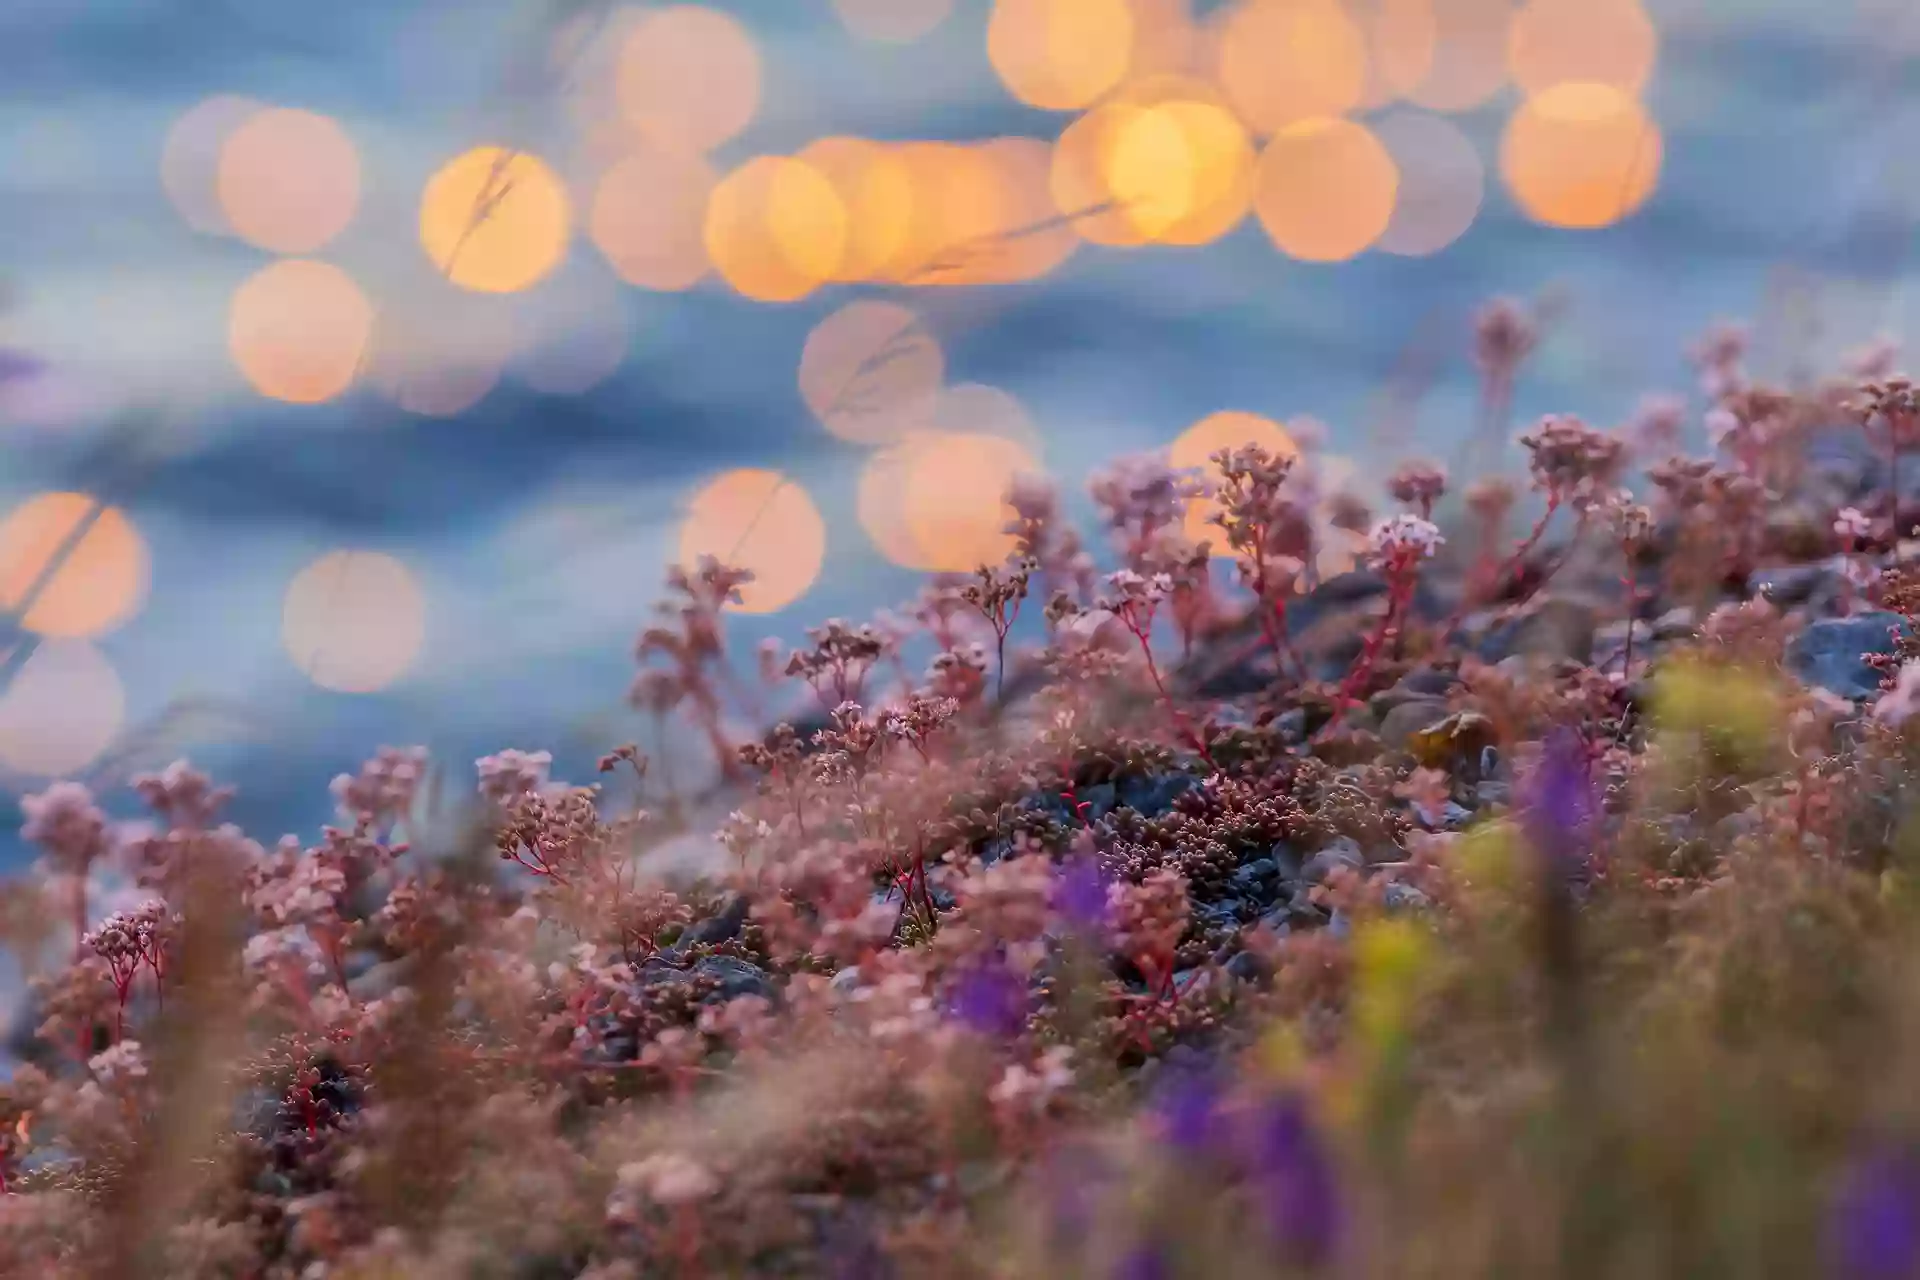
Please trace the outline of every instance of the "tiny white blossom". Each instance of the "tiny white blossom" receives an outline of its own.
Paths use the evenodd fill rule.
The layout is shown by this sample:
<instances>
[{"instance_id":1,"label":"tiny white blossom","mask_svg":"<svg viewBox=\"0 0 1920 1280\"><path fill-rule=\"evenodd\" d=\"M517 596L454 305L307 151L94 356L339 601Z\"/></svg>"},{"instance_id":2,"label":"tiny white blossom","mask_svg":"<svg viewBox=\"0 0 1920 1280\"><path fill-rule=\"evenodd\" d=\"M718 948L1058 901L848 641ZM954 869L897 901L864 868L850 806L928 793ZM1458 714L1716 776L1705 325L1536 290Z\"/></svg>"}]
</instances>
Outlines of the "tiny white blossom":
<instances>
[{"instance_id":1,"label":"tiny white blossom","mask_svg":"<svg viewBox=\"0 0 1920 1280\"><path fill-rule=\"evenodd\" d=\"M1834 532L1843 539L1856 540L1864 539L1870 535L1872 525L1870 518L1853 506L1848 506L1839 511L1833 524Z\"/></svg>"},{"instance_id":2,"label":"tiny white blossom","mask_svg":"<svg viewBox=\"0 0 1920 1280\"><path fill-rule=\"evenodd\" d=\"M1384 564L1430 558L1445 541L1435 524L1418 516L1403 513L1378 521L1369 533L1368 546L1369 554L1376 562Z\"/></svg>"}]
</instances>

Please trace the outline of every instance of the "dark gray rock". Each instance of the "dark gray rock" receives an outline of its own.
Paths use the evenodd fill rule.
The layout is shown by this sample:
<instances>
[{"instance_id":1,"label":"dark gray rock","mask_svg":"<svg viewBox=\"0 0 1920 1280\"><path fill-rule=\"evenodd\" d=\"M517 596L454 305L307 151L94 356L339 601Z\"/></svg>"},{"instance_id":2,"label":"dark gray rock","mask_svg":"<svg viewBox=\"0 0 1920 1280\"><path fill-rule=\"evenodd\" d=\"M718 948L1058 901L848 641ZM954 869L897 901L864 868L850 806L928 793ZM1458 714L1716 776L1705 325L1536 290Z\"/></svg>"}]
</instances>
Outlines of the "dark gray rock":
<instances>
[{"instance_id":1,"label":"dark gray rock","mask_svg":"<svg viewBox=\"0 0 1920 1280\"><path fill-rule=\"evenodd\" d=\"M1367 861L1359 844L1350 837L1337 837L1312 855L1302 869L1302 877L1311 884L1319 884L1336 868L1345 867L1355 870L1364 870Z\"/></svg>"},{"instance_id":2,"label":"dark gray rock","mask_svg":"<svg viewBox=\"0 0 1920 1280\"><path fill-rule=\"evenodd\" d=\"M1127 777L1119 783L1117 791L1118 803L1135 810L1147 818L1155 817L1167 811L1178 798L1198 785L1198 779L1188 774L1172 773L1146 777Z\"/></svg>"},{"instance_id":3,"label":"dark gray rock","mask_svg":"<svg viewBox=\"0 0 1920 1280\"><path fill-rule=\"evenodd\" d=\"M1810 623L1789 644L1786 655L1786 667L1803 682L1824 688L1839 696L1860 700L1877 696L1881 675L1865 661L1867 654L1892 654L1895 650L1894 633L1908 634L1908 625L1900 615L1879 610L1843 618L1823 618Z\"/></svg>"},{"instance_id":4,"label":"dark gray rock","mask_svg":"<svg viewBox=\"0 0 1920 1280\"><path fill-rule=\"evenodd\" d=\"M1583 601L1560 597L1552 597L1542 601L1518 616L1497 624L1478 644L1478 653L1483 660L1496 663L1510 657L1522 656L1587 662L1593 650L1598 614L1594 606Z\"/></svg>"},{"instance_id":5,"label":"dark gray rock","mask_svg":"<svg viewBox=\"0 0 1920 1280\"><path fill-rule=\"evenodd\" d=\"M640 966L636 977L642 988L691 985L701 980L715 983L715 990L707 999L717 1003L748 995L756 995L772 1000L777 993L768 974L757 966L733 956L716 955L705 957L686 969L677 968L658 957L651 958Z\"/></svg>"},{"instance_id":6,"label":"dark gray rock","mask_svg":"<svg viewBox=\"0 0 1920 1280\"><path fill-rule=\"evenodd\" d=\"M1393 881L1386 886L1383 893L1383 903L1388 912L1415 911L1425 910L1431 906L1431 901L1425 893L1413 886Z\"/></svg>"},{"instance_id":7,"label":"dark gray rock","mask_svg":"<svg viewBox=\"0 0 1920 1280\"><path fill-rule=\"evenodd\" d=\"M740 934L748 914L748 904L744 896L736 894L729 896L718 913L696 923L687 929L679 941L689 944L716 944L734 939Z\"/></svg>"},{"instance_id":8,"label":"dark gray rock","mask_svg":"<svg viewBox=\"0 0 1920 1280\"><path fill-rule=\"evenodd\" d=\"M1237 980L1258 986L1263 986L1271 979L1272 973L1270 966L1259 956L1250 952L1242 951L1230 958L1224 966L1227 973Z\"/></svg>"},{"instance_id":9,"label":"dark gray rock","mask_svg":"<svg viewBox=\"0 0 1920 1280\"><path fill-rule=\"evenodd\" d=\"M1379 735L1383 744L1390 750L1403 750L1408 747L1414 735L1432 728L1451 714L1448 705L1442 698L1422 695L1414 697L1400 703L1387 712L1380 724Z\"/></svg>"},{"instance_id":10,"label":"dark gray rock","mask_svg":"<svg viewBox=\"0 0 1920 1280\"><path fill-rule=\"evenodd\" d=\"M1805 604L1817 594L1824 596L1836 593L1840 585L1839 575L1831 565L1823 563L1779 566L1759 569L1749 575L1747 586L1750 593L1765 596L1782 609Z\"/></svg>"},{"instance_id":11,"label":"dark gray rock","mask_svg":"<svg viewBox=\"0 0 1920 1280\"><path fill-rule=\"evenodd\" d=\"M1280 868L1278 862L1271 858L1262 858L1244 864L1235 870L1229 881L1235 888L1248 893L1253 893L1278 881L1280 877Z\"/></svg>"},{"instance_id":12,"label":"dark gray rock","mask_svg":"<svg viewBox=\"0 0 1920 1280\"><path fill-rule=\"evenodd\" d=\"M1694 609L1689 606L1679 606L1660 614L1653 622L1653 633L1656 641L1670 641L1690 638L1697 632L1698 622Z\"/></svg>"}]
</instances>

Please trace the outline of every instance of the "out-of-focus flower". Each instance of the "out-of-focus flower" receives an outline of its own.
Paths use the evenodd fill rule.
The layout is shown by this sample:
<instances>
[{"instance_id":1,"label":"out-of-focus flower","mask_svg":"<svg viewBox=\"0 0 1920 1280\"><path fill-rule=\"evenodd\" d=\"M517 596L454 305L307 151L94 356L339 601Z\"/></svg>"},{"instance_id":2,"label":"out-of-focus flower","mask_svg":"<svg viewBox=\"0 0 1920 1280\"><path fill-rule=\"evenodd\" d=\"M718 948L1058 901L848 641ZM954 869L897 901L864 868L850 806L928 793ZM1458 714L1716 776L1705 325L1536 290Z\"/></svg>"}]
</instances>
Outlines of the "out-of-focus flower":
<instances>
[{"instance_id":1,"label":"out-of-focus flower","mask_svg":"<svg viewBox=\"0 0 1920 1280\"><path fill-rule=\"evenodd\" d=\"M51 784L42 792L21 797L21 809L26 820L21 829L22 837L40 847L54 869L64 874L84 875L89 867L108 851L107 818L94 802L90 789L77 782L63 781Z\"/></svg>"},{"instance_id":2,"label":"out-of-focus flower","mask_svg":"<svg viewBox=\"0 0 1920 1280\"><path fill-rule=\"evenodd\" d=\"M1368 535L1368 553L1382 571L1392 571L1431 557L1444 541L1437 526L1425 519L1410 514L1402 513L1377 522Z\"/></svg>"},{"instance_id":3,"label":"out-of-focus flower","mask_svg":"<svg viewBox=\"0 0 1920 1280\"><path fill-rule=\"evenodd\" d=\"M1428 937L1420 927L1399 919L1370 920L1356 932L1353 945L1355 967L1353 1015L1354 1030L1363 1048L1376 1057L1389 1051L1400 1040L1413 1007L1415 991L1432 949Z\"/></svg>"},{"instance_id":4,"label":"out-of-focus flower","mask_svg":"<svg viewBox=\"0 0 1920 1280\"><path fill-rule=\"evenodd\" d=\"M1054 911L1070 928L1094 933L1109 922L1109 882L1095 857L1082 855L1063 860L1056 871L1051 904Z\"/></svg>"},{"instance_id":5,"label":"out-of-focus flower","mask_svg":"<svg viewBox=\"0 0 1920 1280\"><path fill-rule=\"evenodd\" d=\"M1528 779L1523 816L1524 827L1537 852L1557 867L1572 868L1584 864L1594 841L1599 803L1584 739L1572 729L1555 730L1542 745L1541 756Z\"/></svg>"},{"instance_id":6,"label":"out-of-focus flower","mask_svg":"<svg viewBox=\"0 0 1920 1280\"><path fill-rule=\"evenodd\" d=\"M1113 1280L1169 1280L1173 1274L1164 1246L1156 1240L1149 1239L1130 1248L1115 1265L1111 1274Z\"/></svg>"},{"instance_id":7,"label":"out-of-focus flower","mask_svg":"<svg viewBox=\"0 0 1920 1280\"><path fill-rule=\"evenodd\" d=\"M1829 1228L1831 1254L1835 1274L1845 1280L1908 1280L1920 1272L1920 1161L1907 1151L1880 1151L1863 1158L1849 1172L1832 1207Z\"/></svg>"},{"instance_id":8,"label":"out-of-focus flower","mask_svg":"<svg viewBox=\"0 0 1920 1280\"><path fill-rule=\"evenodd\" d=\"M719 1180L705 1165L680 1153L665 1152L623 1165L617 1171L616 1199L638 1197L663 1206L675 1206L693 1203L713 1196L719 1189Z\"/></svg>"},{"instance_id":9,"label":"out-of-focus flower","mask_svg":"<svg viewBox=\"0 0 1920 1280\"><path fill-rule=\"evenodd\" d=\"M1225 1137L1223 1106L1227 1085L1218 1069L1209 1065L1175 1068L1169 1071L1156 1094L1153 1112L1161 1139L1171 1148L1187 1157L1202 1156L1216 1149Z\"/></svg>"},{"instance_id":10,"label":"out-of-focus flower","mask_svg":"<svg viewBox=\"0 0 1920 1280\"><path fill-rule=\"evenodd\" d=\"M970 965L955 982L951 998L951 1014L965 1026L984 1035L1010 1038L1018 1034L1026 1025L1030 998L1027 984L1002 961L996 958Z\"/></svg>"},{"instance_id":11,"label":"out-of-focus flower","mask_svg":"<svg viewBox=\"0 0 1920 1280\"><path fill-rule=\"evenodd\" d=\"M1834 532L1843 539L1854 542L1864 539L1871 534L1872 520L1856 508L1850 506L1841 509L1837 514L1833 526Z\"/></svg>"},{"instance_id":12,"label":"out-of-focus flower","mask_svg":"<svg viewBox=\"0 0 1920 1280\"><path fill-rule=\"evenodd\" d=\"M1897 727L1904 725L1920 708L1920 660L1904 663L1897 672L1893 686L1879 697L1872 708L1875 720Z\"/></svg>"},{"instance_id":13,"label":"out-of-focus flower","mask_svg":"<svg viewBox=\"0 0 1920 1280\"><path fill-rule=\"evenodd\" d=\"M539 791L547 784L552 755L547 751L525 752L514 749L505 749L495 754L479 758L476 762L480 791L483 796L502 804L521 796Z\"/></svg>"},{"instance_id":14,"label":"out-of-focus flower","mask_svg":"<svg viewBox=\"0 0 1920 1280\"><path fill-rule=\"evenodd\" d=\"M1260 1104L1251 1123L1249 1159L1252 1186L1277 1247L1296 1265L1316 1266L1326 1261L1336 1247L1341 1227L1341 1207L1337 1173L1330 1153L1314 1128L1305 1097L1290 1089Z\"/></svg>"},{"instance_id":15,"label":"out-of-focus flower","mask_svg":"<svg viewBox=\"0 0 1920 1280\"><path fill-rule=\"evenodd\" d=\"M1068 1063L1072 1055L1071 1047L1057 1046L1045 1051L1032 1068L1019 1063L1010 1064L989 1092L989 1100L997 1105L1011 1109L1044 1110L1054 1097L1072 1084L1074 1074Z\"/></svg>"}]
</instances>

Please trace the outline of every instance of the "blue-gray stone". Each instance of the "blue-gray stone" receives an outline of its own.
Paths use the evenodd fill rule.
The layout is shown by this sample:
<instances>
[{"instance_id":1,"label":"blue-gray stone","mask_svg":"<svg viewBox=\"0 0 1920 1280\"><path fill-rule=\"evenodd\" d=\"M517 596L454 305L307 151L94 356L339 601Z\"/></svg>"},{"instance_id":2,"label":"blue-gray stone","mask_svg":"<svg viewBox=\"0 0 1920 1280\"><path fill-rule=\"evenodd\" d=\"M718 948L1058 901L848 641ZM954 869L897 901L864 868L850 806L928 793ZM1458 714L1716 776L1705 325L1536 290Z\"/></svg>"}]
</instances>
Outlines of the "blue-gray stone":
<instances>
[{"instance_id":1,"label":"blue-gray stone","mask_svg":"<svg viewBox=\"0 0 1920 1280\"><path fill-rule=\"evenodd\" d=\"M1909 634L1908 624L1900 615L1883 610L1841 618L1818 619L1804 628L1787 647L1786 664L1789 670L1804 682L1854 700L1870 699L1878 694L1881 674L1865 661L1868 654L1890 655L1895 652L1895 633Z\"/></svg>"}]
</instances>

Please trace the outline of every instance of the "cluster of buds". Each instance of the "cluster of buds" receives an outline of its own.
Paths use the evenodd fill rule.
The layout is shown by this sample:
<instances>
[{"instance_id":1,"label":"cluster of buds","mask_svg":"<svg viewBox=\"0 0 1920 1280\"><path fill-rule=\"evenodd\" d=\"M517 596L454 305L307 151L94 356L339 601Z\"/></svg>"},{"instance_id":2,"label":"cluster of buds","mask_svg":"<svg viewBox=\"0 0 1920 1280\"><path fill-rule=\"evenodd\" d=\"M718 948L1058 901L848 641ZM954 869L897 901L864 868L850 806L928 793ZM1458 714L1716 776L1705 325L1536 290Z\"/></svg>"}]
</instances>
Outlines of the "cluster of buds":
<instances>
[{"instance_id":1,"label":"cluster of buds","mask_svg":"<svg viewBox=\"0 0 1920 1280\"><path fill-rule=\"evenodd\" d=\"M1403 464L1388 479L1388 492L1396 501L1416 509L1422 518L1431 519L1433 507L1446 492L1447 476L1444 468L1429 462L1416 461Z\"/></svg>"},{"instance_id":2,"label":"cluster of buds","mask_svg":"<svg viewBox=\"0 0 1920 1280\"><path fill-rule=\"evenodd\" d=\"M1118 883L1110 887L1108 901L1113 935L1117 948L1130 957L1152 984L1158 983L1163 993L1171 988L1175 952L1189 925L1190 906L1185 877L1166 867L1148 874L1140 884Z\"/></svg>"},{"instance_id":3,"label":"cluster of buds","mask_svg":"<svg viewBox=\"0 0 1920 1280\"><path fill-rule=\"evenodd\" d=\"M1624 488L1611 491L1597 505L1623 550L1630 559L1650 543L1655 527L1653 515L1649 508L1637 502L1632 492Z\"/></svg>"},{"instance_id":4,"label":"cluster of buds","mask_svg":"<svg viewBox=\"0 0 1920 1280\"><path fill-rule=\"evenodd\" d=\"M25 820L20 832L23 838L40 847L55 871L84 878L92 864L109 851L108 822L87 787L77 782L65 781L52 783L43 792L22 797L21 807Z\"/></svg>"},{"instance_id":5,"label":"cluster of buds","mask_svg":"<svg viewBox=\"0 0 1920 1280\"><path fill-rule=\"evenodd\" d=\"M1534 487L1554 503L1589 499L1612 479L1624 458L1623 442L1589 426L1573 415L1550 415L1542 419L1534 431L1521 436L1521 443L1529 452L1529 467Z\"/></svg>"},{"instance_id":6,"label":"cluster of buds","mask_svg":"<svg viewBox=\"0 0 1920 1280\"><path fill-rule=\"evenodd\" d=\"M1698 374L1700 386L1706 395L1716 400L1740 391L1747 383L1744 361L1750 344L1750 331L1745 325L1729 322L1721 322L1714 325L1691 346L1688 355Z\"/></svg>"},{"instance_id":7,"label":"cluster of buds","mask_svg":"<svg viewBox=\"0 0 1920 1280\"><path fill-rule=\"evenodd\" d=\"M596 791L591 788L570 788L553 795L534 792L521 794L509 803L508 820L495 837L500 860L514 862L531 872L565 886L572 869L598 850L608 834L596 808Z\"/></svg>"},{"instance_id":8,"label":"cluster of buds","mask_svg":"<svg viewBox=\"0 0 1920 1280\"><path fill-rule=\"evenodd\" d=\"M1023 472L1012 479L1005 499L1015 516L1004 530L1015 538L1015 553L1022 561L1029 561L1059 590L1070 584L1084 595L1092 587L1093 563L1076 530L1061 518L1058 491L1051 479Z\"/></svg>"},{"instance_id":9,"label":"cluster of buds","mask_svg":"<svg viewBox=\"0 0 1920 1280\"><path fill-rule=\"evenodd\" d=\"M1445 541L1437 526L1428 520L1414 515L1402 513L1377 522L1368 535L1368 556L1382 574L1393 575L1404 572L1421 561L1431 558Z\"/></svg>"},{"instance_id":10,"label":"cluster of buds","mask_svg":"<svg viewBox=\"0 0 1920 1280\"><path fill-rule=\"evenodd\" d=\"M855 785L868 774L879 761L887 740L878 725L868 719L863 708L857 703L847 700L829 712L829 725L815 734L812 741L814 749L812 760L816 778L826 785Z\"/></svg>"},{"instance_id":11,"label":"cluster of buds","mask_svg":"<svg viewBox=\"0 0 1920 1280\"><path fill-rule=\"evenodd\" d=\"M382 745L371 759L365 762L357 775L339 774L331 783L331 792L342 814L349 819L376 824L395 822L407 814L426 775L428 753L424 747L400 748Z\"/></svg>"},{"instance_id":12,"label":"cluster of buds","mask_svg":"<svg viewBox=\"0 0 1920 1280\"><path fill-rule=\"evenodd\" d=\"M938 697L947 698L963 705L976 701L984 690L990 662L984 644L972 642L939 652L930 662L925 676L930 693Z\"/></svg>"},{"instance_id":13,"label":"cluster of buds","mask_svg":"<svg viewBox=\"0 0 1920 1280\"><path fill-rule=\"evenodd\" d=\"M1519 368L1538 343L1540 328L1521 302L1509 297L1498 297L1485 304L1475 318L1474 359L1483 376L1490 382L1502 385L1510 383Z\"/></svg>"},{"instance_id":14,"label":"cluster of buds","mask_svg":"<svg viewBox=\"0 0 1920 1280\"><path fill-rule=\"evenodd\" d=\"M547 785L553 756L547 751L527 752L509 748L492 755L481 757L475 761L480 795L497 804L508 804L520 796L540 791Z\"/></svg>"},{"instance_id":15,"label":"cluster of buds","mask_svg":"<svg viewBox=\"0 0 1920 1280\"><path fill-rule=\"evenodd\" d=\"M1194 472L1173 467L1162 457L1151 453L1121 457L1091 480L1088 488L1121 549L1125 563L1134 568L1141 567L1143 557L1155 546L1159 532L1183 522L1190 502L1209 494L1211 486Z\"/></svg>"},{"instance_id":16,"label":"cluster of buds","mask_svg":"<svg viewBox=\"0 0 1920 1280\"><path fill-rule=\"evenodd\" d=\"M953 698L915 694L904 707L885 711L880 718L882 732L909 744L925 759L930 737L957 714L960 704Z\"/></svg>"},{"instance_id":17,"label":"cluster of buds","mask_svg":"<svg viewBox=\"0 0 1920 1280\"><path fill-rule=\"evenodd\" d=\"M169 913L165 903L150 899L134 911L115 913L82 938L82 945L106 962L118 1002L116 1039L124 1039L124 1011L134 982L142 966L152 970L157 990L164 979L169 934L178 923L178 917Z\"/></svg>"},{"instance_id":18,"label":"cluster of buds","mask_svg":"<svg viewBox=\"0 0 1920 1280\"><path fill-rule=\"evenodd\" d=\"M215 787L208 776L197 771L185 760L176 760L160 772L134 778L132 784L145 803L173 829L195 831L209 829L234 793L232 787Z\"/></svg>"},{"instance_id":19,"label":"cluster of buds","mask_svg":"<svg viewBox=\"0 0 1920 1280\"><path fill-rule=\"evenodd\" d=\"M803 678L812 687L824 707L861 698L865 680L872 668L887 652L887 643L873 624L851 625L837 617L807 631L814 647L790 655L785 670L786 676Z\"/></svg>"},{"instance_id":20,"label":"cluster of buds","mask_svg":"<svg viewBox=\"0 0 1920 1280\"><path fill-rule=\"evenodd\" d=\"M1021 603L1027 597L1031 575L1039 568L1036 561L1021 559L1005 569L981 565L976 572L977 580L961 589L961 597L981 614L996 636L996 678L1003 691L1005 675L1005 648L1007 637L1018 616Z\"/></svg>"}]
</instances>

